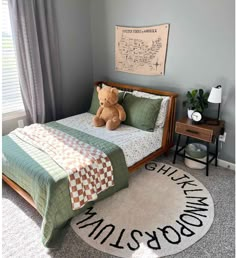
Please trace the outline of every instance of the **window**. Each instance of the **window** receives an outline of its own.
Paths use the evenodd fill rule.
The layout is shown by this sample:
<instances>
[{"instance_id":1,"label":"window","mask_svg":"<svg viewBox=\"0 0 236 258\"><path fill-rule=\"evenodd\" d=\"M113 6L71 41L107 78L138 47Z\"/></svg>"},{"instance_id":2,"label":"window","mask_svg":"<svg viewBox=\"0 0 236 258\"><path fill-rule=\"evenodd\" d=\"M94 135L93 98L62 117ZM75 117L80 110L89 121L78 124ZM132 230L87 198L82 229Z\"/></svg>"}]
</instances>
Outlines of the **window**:
<instances>
[{"instance_id":1,"label":"window","mask_svg":"<svg viewBox=\"0 0 236 258\"><path fill-rule=\"evenodd\" d=\"M17 66L15 48L14 50L12 35L8 5L8 0L2 0L2 114L17 111L23 111L24 107L21 94L19 82Z\"/></svg>"}]
</instances>

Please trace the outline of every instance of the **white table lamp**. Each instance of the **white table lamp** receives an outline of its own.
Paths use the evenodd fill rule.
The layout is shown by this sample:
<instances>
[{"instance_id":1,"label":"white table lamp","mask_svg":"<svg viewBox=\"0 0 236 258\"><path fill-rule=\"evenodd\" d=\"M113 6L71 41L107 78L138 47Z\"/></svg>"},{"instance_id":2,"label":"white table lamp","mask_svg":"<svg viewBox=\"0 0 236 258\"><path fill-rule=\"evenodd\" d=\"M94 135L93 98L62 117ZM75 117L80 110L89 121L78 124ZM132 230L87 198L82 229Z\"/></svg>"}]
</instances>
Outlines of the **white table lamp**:
<instances>
[{"instance_id":1,"label":"white table lamp","mask_svg":"<svg viewBox=\"0 0 236 258\"><path fill-rule=\"evenodd\" d=\"M220 105L222 101L222 89L221 85L219 85L215 87L212 87L211 91L208 98L208 102L218 104L218 112L217 119L219 122L220 110Z\"/></svg>"}]
</instances>

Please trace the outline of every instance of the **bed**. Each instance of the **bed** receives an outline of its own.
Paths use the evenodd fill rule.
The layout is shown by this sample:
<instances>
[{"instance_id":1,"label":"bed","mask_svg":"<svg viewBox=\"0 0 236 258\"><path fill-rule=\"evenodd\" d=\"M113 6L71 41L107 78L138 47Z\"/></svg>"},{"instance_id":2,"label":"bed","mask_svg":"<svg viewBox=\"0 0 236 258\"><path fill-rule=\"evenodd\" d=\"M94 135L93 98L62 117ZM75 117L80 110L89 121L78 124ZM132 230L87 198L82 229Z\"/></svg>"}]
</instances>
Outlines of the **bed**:
<instances>
[{"instance_id":1,"label":"bed","mask_svg":"<svg viewBox=\"0 0 236 258\"><path fill-rule=\"evenodd\" d=\"M88 112L63 119L53 122L48 123L47 126L60 130L93 146L105 152L110 159L113 167L115 185L107 190L100 193L96 201L107 197L128 186L128 176L147 162L158 156L168 152L173 145L173 138L175 115L175 109L177 94L172 92L168 92L112 82L106 82L100 81L95 83L95 86L107 85L137 96L149 98L149 94L159 96L166 99L166 105L165 114L159 114L157 121L162 121L162 126L156 126L152 132L147 132L131 126L123 124L115 131L109 131L102 127L97 128L92 125L93 114ZM37 210L43 218L42 225L42 242L47 247L53 247L58 246L63 236L63 230L70 219L91 206L94 202L89 202L79 210L71 210L70 195L68 188L68 176L62 168L56 163L45 153L12 134L3 137L3 180Z\"/></svg>"}]
</instances>

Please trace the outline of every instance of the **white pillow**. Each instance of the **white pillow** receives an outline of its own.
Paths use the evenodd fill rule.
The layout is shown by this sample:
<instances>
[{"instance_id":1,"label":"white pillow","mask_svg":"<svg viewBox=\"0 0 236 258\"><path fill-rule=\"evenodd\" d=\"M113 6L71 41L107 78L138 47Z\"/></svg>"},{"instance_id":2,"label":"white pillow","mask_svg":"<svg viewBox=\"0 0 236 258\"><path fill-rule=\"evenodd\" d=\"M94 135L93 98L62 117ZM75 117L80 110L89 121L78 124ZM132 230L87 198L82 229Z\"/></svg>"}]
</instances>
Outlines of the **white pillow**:
<instances>
[{"instance_id":1,"label":"white pillow","mask_svg":"<svg viewBox=\"0 0 236 258\"><path fill-rule=\"evenodd\" d=\"M160 128L164 127L166 117L168 106L169 101L169 97L158 95L147 93L139 91L133 91L132 94L137 97L140 97L152 99L157 99L162 98L163 100L162 99L160 110L157 118L155 127L160 127Z\"/></svg>"}]
</instances>

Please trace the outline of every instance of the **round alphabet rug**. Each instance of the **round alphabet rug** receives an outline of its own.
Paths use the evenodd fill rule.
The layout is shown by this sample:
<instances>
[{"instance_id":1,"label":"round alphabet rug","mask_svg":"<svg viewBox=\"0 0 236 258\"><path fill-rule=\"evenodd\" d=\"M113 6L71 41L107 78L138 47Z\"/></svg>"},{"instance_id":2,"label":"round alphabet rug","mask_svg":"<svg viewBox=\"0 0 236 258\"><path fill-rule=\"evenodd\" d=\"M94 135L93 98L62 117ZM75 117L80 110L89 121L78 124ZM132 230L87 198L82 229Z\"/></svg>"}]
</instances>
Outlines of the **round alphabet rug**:
<instances>
[{"instance_id":1,"label":"round alphabet rug","mask_svg":"<svg viewBox=\"0 0 236 258\"><path fill-rule=\"evenodd\" d=\"M129 183L129 187L118 192L112 196L97 203L92 207L89 208L83 213L71 220L71 225L75 232L86 242L91 246L99 250L120 257L131 258L148 258L165 256L178 253L190 246L204 236L209 229L213 221L214 215L214 206L212 198L208 191L198 180L188 173L175 167L165 164L152 161L146 164L145 167L130 176Z\"/></svg>"}]
</instances>

